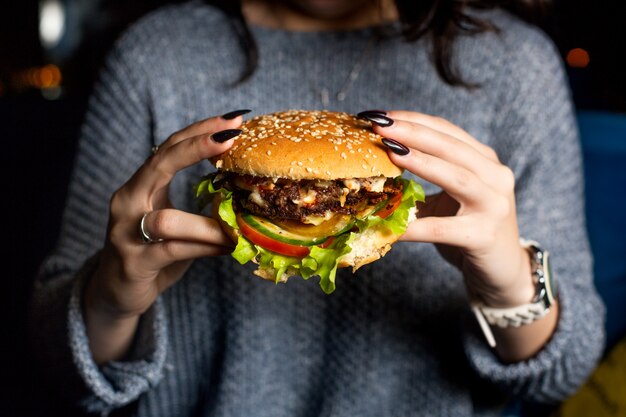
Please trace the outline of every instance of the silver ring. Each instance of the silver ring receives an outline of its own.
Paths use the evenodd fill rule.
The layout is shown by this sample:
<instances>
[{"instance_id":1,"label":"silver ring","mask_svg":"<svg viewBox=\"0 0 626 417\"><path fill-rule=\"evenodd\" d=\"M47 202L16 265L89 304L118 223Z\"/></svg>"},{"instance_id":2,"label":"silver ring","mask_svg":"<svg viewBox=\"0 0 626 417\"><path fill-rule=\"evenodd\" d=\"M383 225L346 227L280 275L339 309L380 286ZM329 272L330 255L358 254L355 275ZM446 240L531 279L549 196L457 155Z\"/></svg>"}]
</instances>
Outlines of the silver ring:
<instances>
[{"instance_id":1,"label":"silver ring","mask_svg":"<svg viewBox=\"0 0 626 417\"><path fill-rule=\"evenodd\" d=\"M160 238L156 239L153 239L147 232L144 227L145 223L145 219L149 212L145 212L142 217L140 223L140 234L142 242L147 244L163 242L164 239Z\"/></svg>"},{"instance_id":2,"label":"silver ring","mask_svg":"<svg viewBox=\"0 0 626 417\"><path fill-rule=\"evenodd\" d=\"M154 155L158 152L159 148L159 145L153 145L151 149L152 156L153 155Z\"/></svg>"}]
</instances>

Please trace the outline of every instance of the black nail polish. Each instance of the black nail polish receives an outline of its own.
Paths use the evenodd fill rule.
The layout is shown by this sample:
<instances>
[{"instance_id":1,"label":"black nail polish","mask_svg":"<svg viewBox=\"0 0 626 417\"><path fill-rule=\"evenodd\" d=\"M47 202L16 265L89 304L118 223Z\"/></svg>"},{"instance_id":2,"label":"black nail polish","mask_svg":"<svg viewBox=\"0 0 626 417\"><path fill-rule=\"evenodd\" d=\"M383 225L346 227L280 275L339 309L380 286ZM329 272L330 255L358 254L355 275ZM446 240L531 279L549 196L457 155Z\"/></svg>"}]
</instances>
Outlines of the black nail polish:
<instances>
[{"instance_id":1,"label":"black nail polish","mask_svg":"<svg viewBox=\"0 0 626 417\"><path fill-rule=\"evenodd\" d=\"M380 114L374 113L363 112L356 115L360 118L368 120L377 125L381 127L389 127L394 123L393 119Z\"/></svg>"},{"instance_id":2,"label":"black nail polish","mask_svg":"<svg viewBox=\"0 0 626 417\"><path fill-rule=\"evenodd\" d=\"M235 110L227 113L220 117L226 120L231 120L237 117L248 113L252 111L249 109L243 109L239 110Z\"/></svg>"},{"instance_id":3,"label":"black nail polish","mask_svg":"<svg viewBox=\"0 0 626 417\"><path fill-rule=\"evenodd\" d=\"M382 143L386 146L394 153L398 155L403 156L407 155L410 151L409 148L393 139L383 138Z\"/></svg>"},{"instance_id":4,"label":"black nail polish","mask_svg":"<svg viewBox=\"0 0 626 417\"><path fill-rule=\"evenodd\" d=\"M237 129L229 129L221 131L215 133L211 136L212 140L218 143L223 143L241 134L243 130Z\"/></svg>"},{"instance_id":5,"label":"black nail polish","mask_svg":"<svg viewBox=\"0 0 626 417\"><path fill-rule=\"evenodd\" d=\"M387 115L387 111L375 109L373 109L369 110L363 111L358 114L359 117L364 114L370 114L386 116Z\"/></svg>"}]
</instances>

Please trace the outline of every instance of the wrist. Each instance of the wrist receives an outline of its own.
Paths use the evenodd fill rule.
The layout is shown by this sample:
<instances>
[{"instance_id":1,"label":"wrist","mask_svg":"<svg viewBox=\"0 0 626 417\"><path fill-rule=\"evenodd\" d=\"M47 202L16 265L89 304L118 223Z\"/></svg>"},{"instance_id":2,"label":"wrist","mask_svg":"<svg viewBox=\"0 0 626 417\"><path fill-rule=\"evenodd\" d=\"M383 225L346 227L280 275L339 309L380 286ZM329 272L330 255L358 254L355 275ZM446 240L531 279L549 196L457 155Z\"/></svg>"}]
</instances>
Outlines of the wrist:
<instances>
[{"instance_id":1,"label":"wrist","mask_svg":"<svg viewBox=\"0 0 626 417\"><path fill-rule=\"evenodd\" d=\"M518 255L514 261L510 261L515 265L513 275L506 283L498 285L488 285L483 283L474 286L468 289L472 302L495 308L510 308L531 302L535 295L536 290L532 275L531 260L528 251L520 245L517 246Z\"/></svg>"},{"instance_id":2,"label":"wrist","mask_svg":"<svg viewBox=\"0 0 626 417\"><path fill-rule=\"evenodd\" d=\"M94 274L87 282L84 289L83 298L83 310L87 316L98 317L100 321L105 321L113 323L118 322L131 321L138 318L143 312L130 310L122 308L118 302L115 302L118 298L113 290L102 284L101 271L97 270Z\"/></svg>"},{"instance_id":3,"label":"wrist","mask_svg":"<svg viewBox=\"0 0 626 417\"><path fill-rule=\"evenodd\" d=\"M89 347L95 362L100 365L113 360L121 360L128 353L137 328L139 323L140 314L122 314L117 308L106 302L99 290L95 276L92 276L90 280L86 283L83 295L83 312L87 336L89 340Z\"/></svg>"},{"instance_id":4,"label":"wrist","mask_svg":"<svg viewBox=\"0 0 626 417\"><path fill-rule=\"evenodd\" d=\"M490 346L495 347L495 339L489 325L495 325L501 328L518 327L534 323L549 314L556 301L556 287L552 275L549 260L549 252L542 249L539 243L533 241L519 240L522 246L528 255L530 269L534 290L534 294L531 301L519 304L512 307L493 307L481 302L472 302L472 309Z\"/></svg>"}]
</instances>

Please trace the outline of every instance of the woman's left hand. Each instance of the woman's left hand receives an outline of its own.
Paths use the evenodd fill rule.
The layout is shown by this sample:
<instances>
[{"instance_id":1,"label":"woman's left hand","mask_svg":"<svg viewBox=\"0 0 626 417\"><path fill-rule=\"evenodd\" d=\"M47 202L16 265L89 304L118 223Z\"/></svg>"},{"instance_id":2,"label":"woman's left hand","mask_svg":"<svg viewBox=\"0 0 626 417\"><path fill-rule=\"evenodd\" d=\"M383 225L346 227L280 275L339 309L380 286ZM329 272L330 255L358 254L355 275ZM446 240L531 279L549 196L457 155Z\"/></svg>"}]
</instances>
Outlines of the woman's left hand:
<instances>
[{"instance_id":1,"label":"woman's left hand","mask_svg":"<svg viewBox=\"0 0 626 417\"><path fill-rule=\"evenodd\" d=\"M520 245L515 203L514 176L511 170L500 162L494 150L478 141L462 129L441 118L409 111L390 111L385 114L366 112L359 114L372 122L375 132L392 141L385 141L390 150L389 155L395 164L440 187L442 192L427 197L425 203L419 207L418 219L411 224L402 239L410 241L435 243L444 257L463 272L470 297L493 307L512 307L530 302L534 294L528 255Z\"/></svg>"}]
</instances>

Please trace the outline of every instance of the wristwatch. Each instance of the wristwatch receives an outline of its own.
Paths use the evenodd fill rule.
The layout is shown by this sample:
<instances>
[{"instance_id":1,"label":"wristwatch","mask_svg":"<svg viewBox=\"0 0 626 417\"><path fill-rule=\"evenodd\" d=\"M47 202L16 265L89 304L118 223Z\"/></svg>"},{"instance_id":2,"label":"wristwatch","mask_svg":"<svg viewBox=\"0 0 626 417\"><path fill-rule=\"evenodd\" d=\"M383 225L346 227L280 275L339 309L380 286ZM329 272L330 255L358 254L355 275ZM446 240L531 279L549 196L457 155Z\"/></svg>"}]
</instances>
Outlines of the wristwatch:
<instances>
[{"instance_id":1,"label":"wristwatch","mask_svg":"<svg viewBox=\"0 0 626 417\"><path fill-rule=\"evenodd\" d=\"M542 318L547 315L557 296L557 290L550 266L549 252L543 249L537 241L521 239L520 242L530 255L532 275L536 290L534 298L530 303L510 308L495 308L476 303L472 305L472 309L489 345L495 347L495 340L490 325L495 325L502 328L519 326L531 323Z\"/></svg>"}]
</instances>

